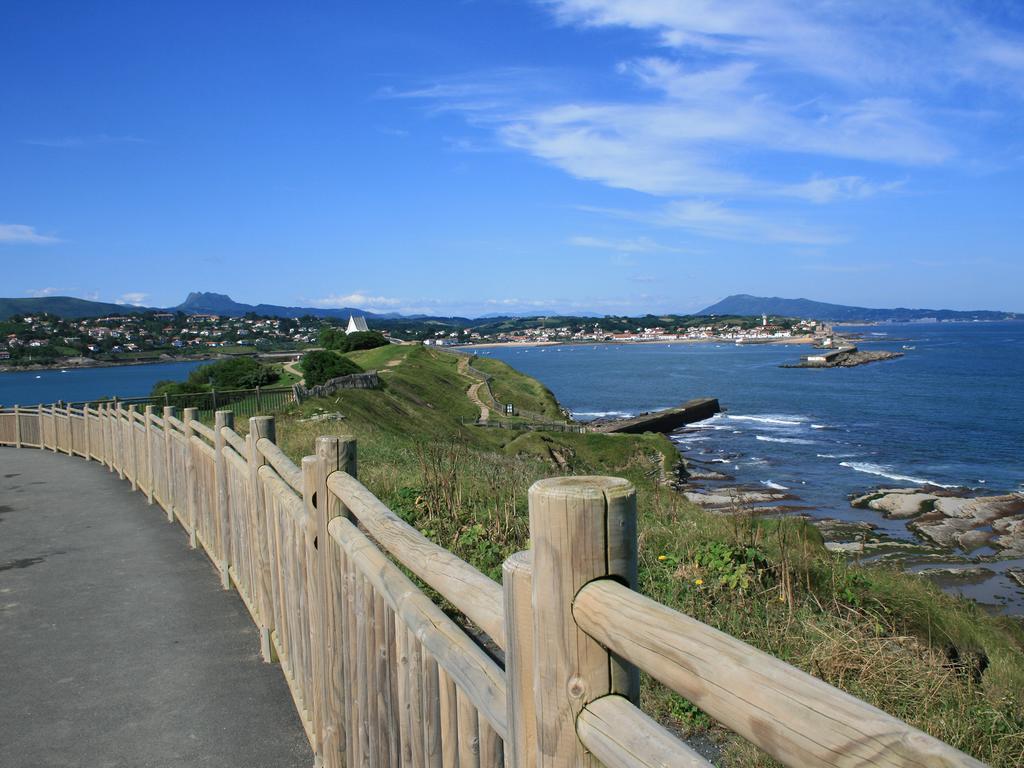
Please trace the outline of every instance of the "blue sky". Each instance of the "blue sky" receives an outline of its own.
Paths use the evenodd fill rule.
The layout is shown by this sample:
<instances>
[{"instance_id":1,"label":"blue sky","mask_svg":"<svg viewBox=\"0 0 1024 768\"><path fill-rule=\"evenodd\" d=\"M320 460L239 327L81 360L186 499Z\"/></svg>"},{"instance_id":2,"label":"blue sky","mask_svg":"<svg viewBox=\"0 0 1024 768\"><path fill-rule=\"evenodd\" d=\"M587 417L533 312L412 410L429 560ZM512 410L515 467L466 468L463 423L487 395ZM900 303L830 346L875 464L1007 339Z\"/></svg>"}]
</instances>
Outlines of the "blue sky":
<instances>
[{"instance_id":1,"label":"blue sky","mask_svg":"<svg viewBox=\"0 0 1024 768\"><path fill-rule=\"evenodd\" d=\"M804 297L859 305L1023 309L1024 259L1024 6L1017 2L785 2L781 0L587 0L367 3L5 1L0 15L0 296L69 295L159 306L177 304L191 289L224 292L241 301L437 313L694 311L730 293Z\"/></svg>"}]
</instances>

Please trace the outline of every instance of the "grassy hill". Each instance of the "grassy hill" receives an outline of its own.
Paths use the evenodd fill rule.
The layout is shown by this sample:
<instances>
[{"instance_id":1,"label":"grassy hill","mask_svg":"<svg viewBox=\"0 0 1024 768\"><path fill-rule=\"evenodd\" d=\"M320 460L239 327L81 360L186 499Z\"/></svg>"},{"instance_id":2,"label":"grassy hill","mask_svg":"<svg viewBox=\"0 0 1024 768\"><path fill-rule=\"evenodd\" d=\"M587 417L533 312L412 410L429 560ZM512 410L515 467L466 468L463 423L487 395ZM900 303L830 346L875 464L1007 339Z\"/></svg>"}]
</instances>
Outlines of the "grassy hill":
<instances>
[{"instance_id":1,"label":"grassy hill","mask_svg":"<svg viewBox=\"0 0 1024 768\"><path fill-rule=\"evenodd\" d=\"M696 508L662 482L678 458L674 446L662 435L615 435L527 432L463 426L459 417L474 418L479 413L465 395L473 380L459 372L458 356L410 344L350 354L363 369L379 369L385 387L377 391L353 390L307 403L278 419L278 439L294 460L311 452L316 435L351 434L358 438L360 479L383 501L426 534L497 579L505 556L528 546L526 491L536 479L565 472L627 476L638 488L641 588L645 593L806 670L996 766L1024 765L1024 725L1020 697L1024 684L1024 636L1014 620L990 616L973 603L944 594L926 580L879 567L854 567L825 550L816 528L796 519L763 521L741 512L725 517ZM725 766L766 766L774 764L746 742L711 725L696 707L647 679L643 691L645 709L684 733L704 732L722 748ZM503 397L531 403L531 410L556 413L559 404L544 386L494 360L483 363ZM329 413L341 413L342 420L309 420Z\"/></svg>"},{"instance_id":2,"label":"grassy hill","mask_svg":"<svg viewBox=\"0 0 1024 768\"><path fill-rule=\"evenodd\" d=\"M0 320L19 315L49 314L71 319L98 317L113 315L121 315L145 312L145 308L92 301L71 297L50 296L37 298L0 298Z\"/></svg>"}]
</instances>

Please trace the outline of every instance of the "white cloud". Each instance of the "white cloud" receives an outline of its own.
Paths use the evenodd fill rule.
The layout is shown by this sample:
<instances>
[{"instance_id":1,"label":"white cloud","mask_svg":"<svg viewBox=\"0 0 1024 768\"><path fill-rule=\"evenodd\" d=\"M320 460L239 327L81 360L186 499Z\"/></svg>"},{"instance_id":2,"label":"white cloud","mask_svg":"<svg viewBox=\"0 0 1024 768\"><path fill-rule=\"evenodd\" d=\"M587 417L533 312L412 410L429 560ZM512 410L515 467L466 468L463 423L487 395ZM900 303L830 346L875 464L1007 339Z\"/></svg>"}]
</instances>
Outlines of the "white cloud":
<instances>
[{"instance_id":1,"label":"white cloud","mask_svg":"<svg viewBox=\"0 0 1024 768\"><path fill-rule=\"evenodd\" d=\"M652 32L661 47L712 57L737 57L767 65L781 72L807 74L847 86L949 89L964 80L996 87L1024 71L1024 41L969 13L969 7L929 0L838 3L828 0L686 0L545 0L560 22L588 27L625 27Z\"/></svg>"},{"instance_id":2,"label":"white cloud","mask_svg":"<svg viewBox=\"0 0 1024 768\"><path fill-rule=\"evenodd\" d=\"M739 212L720 203L706 200L673 200L656 209L640 210L609 209L580 205L580 210L612 216L660 227L682 229L704 237L754 243L786 243L804 246L816 246L833 245L845 242L845 238L840 234L806 224L787 215L778 213L768 216Z\"/></svg>"},{"instance_id":3,"label":"white cloud","mask_svg":"<svg viewBox=\"0 0 1024 768\"><path fill-rule=\"evenodd\" d=\"M97 134L99 135L82 136L46 137L23 139L21 143L28 145L50 148L70 149L88 146L119 144L148 144L150 140L128 135L114 136L106 134Z\"/></svg>"},{"instance_id":4,"label":"white cloud","mask_svg":"<svg viewBox=\"0 0 1024 768\"><path fill-rule=\"evenodd\" d=\"M146 298L149 294L142 292L126 292L117 298L114 303L122 305L143 306Z\"/></svg>"},{"instance_id":5,"label":"white cloud","mask_svg":"<svg viewBox=\"0 0 1024 768\"><path fill-rule=\"evenodd\" d=\"M0 243L18 243L45 244L61 242L59 238L38 233L33 227L27 225L13 224L0 224Z\"/></svg>"},{"instance_id":6,"label":"white cloud","mask_svg":"<svg viewBox=\"0 0 1024 768\"><path fill-rule=\"evenodd\" d=\"M321 298L311 300L315 306L328 308L353 307L363 308L374 307L394 308L399 306L403 303L403 299L381 296L375 296L362 292L355 292L347 295L338 295L334 294Z\"/></svg>"},{"instance_id":7,"label":"white cloud","mask_svg":"<svg viewBox=\"0 0 1024 768\"><path fill-rule=\"evenodd\" d=\"M590 236L578 235L569 238L568 243L575 246L611 250L626 253L640 253L663 252L682 253L688 250L661 244L648 237L640 237L625 239L610 239Z\"/></svg>"},{"instance_id":8,"label":"white cloud","mask_svg":"<svg viewBox=\"0 0 1024 768\"><path fill-rule=\"evenodd\" d=\"M54 287L46 287L39 289L30 289L25 292L31 297L39 298L57 295L62 290Z\"/></svg>"}]
</instances>

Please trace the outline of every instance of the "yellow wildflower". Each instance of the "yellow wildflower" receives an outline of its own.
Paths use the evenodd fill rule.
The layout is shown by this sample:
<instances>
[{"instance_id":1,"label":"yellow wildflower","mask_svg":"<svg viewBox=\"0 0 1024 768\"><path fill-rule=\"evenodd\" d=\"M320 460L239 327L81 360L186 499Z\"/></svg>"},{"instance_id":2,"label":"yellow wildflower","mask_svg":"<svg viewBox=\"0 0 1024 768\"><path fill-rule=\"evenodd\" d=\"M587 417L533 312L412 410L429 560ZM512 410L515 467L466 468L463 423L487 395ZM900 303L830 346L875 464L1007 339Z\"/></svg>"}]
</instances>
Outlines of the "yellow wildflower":
<instances>
[{"instance_id":1,"label":"yellow wildflower","mask_svg":"<svg viewBox=\"0 0 1024 768\"><path fill-rule=\"evenodd\" d=\"M659 561L664 561L667 559L666 555L659 555L658 558Z\"/></svg>"},{"instance_id":2,"label":"yellow wildflower","mask_svg":"<svg viewBox=\"0 0 1024 768\"><path fill-rule=\"evenodd\" d=\"M697 586L701 586L704 583L702 578L698 578L694 580L694 582Z\"/></svg>"}]
</instances>

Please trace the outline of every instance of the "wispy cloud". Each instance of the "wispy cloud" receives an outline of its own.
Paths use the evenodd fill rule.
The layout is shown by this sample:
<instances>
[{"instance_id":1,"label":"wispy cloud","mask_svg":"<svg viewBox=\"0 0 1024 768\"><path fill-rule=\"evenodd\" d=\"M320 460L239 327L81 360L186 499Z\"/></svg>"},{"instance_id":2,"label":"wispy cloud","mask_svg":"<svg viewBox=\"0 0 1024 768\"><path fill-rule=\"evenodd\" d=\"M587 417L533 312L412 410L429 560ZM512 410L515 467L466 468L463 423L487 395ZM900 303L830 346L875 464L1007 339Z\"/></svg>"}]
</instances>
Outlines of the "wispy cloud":
<instances>
[{"instance_id":1,"label":"wispy cloud","mask_svg":"<svg viewBox=\"0 0 1024 768\"><path fill-rule=\"evenodd\" d=\"M146 298L148 294L144 292L127 292L122 294L116 299L114 303L122 305L143 306Z\"/></svg>"},{"instance_id":2,"label":"wispy cloud","mask_svg":"<svg viewBox=\"0 0 1024 768\"><path fill-rule=\"evenodd\" d=\"M805 223L799 219L777 212L770 216L738 211L720 203L706 200L675 200L653 209L633 210L578 206L582 210L664 228L682 229L704 237L752 243L785 243L803 246L819 246L834 245L847 241L844 235Z\"/></svg>"},{"instance_id":3,"label":"wispy cloud","mask_svg":"<svg viewBox=\"0 0 1024 768\"><path fill-rule=\"evenodd\" d=\"M31 297L36 298L42 298L59 294L63 290L55 287L46 287L39 289L29 289L25 292Z\"/></svg>"},{"instance_id":4,"label":"wispy cloud","mask_svg":"<svg viewBox=\"0 0 1024 768\"><path fill-rule=\"evenodd\" d=\"M571 245L583 247L609 250L627 253L647 253L660 252L679 253L690 252L690 250L666 245L655 241L648 237L639 237L624 239L612 239L581 235L569 237L568 241Z\"/></svg>"},{"instance_id":5,"label":"wispy cloud","mask_svg":"<svg viewBox=\"0 0 1024 768\"><path fill-rule=\"evenodd\" d=\"M355 292L347 295L332 294L325 297L310 300L315 306L329 308L351 307L362 308L394 308L402 305L404 300L392 297L370 295L365 292Z\"/></svg>"},{"instance_id":6,"label":"wispy cloud","mask_svg":"<svg viewBox=\"0 0 1024 768\"><path fill-rule=\"evenodd\" d=\"M817 244L840 240L776 209L859 201L908 188L917 170L979 161L960 157L970 145L962 129L974 120L999 120L998 102L1009 92L1024 98L1024 40L970 10L934 0L909 0L905 3L836 3L825 0L729 0L537 0L560 23L581 29L626 28L650 33L634 57L607 63L612 80L591 88L563 72L516 69L467 74L380 92L381 97L421 101L428 112L460 114L474 133L471 145L488 135L501 146L530 155L578 179L668 199L676 224L707 237ZM738 205L758 212L741 214L731 210Z\"/></svg>"},{"instance_id":7,"label":"wispy cloud","mask_svg":"<svg viewBox=\"0 0 1024 768\"><path fill-rule=\"evenodd\" d=\"M561 23L590 27L627 27L653 33L661 47L718 58L740 58L790 73L802 73L848 86L901 88L924 87L947 90L966 80L993 87L1024 71L1024 41L971 13L969 7L931 0L909 0L899 3L837 3L826 0L731 0L727 4L706 0L642 0L544 0Z\"/></svg>"},{"instance_id":8,"label":"wispy cloud","mask_svg":"<svg viewBox=\"0 0 1024 768\"><path fill-rule=\"evenodd\" d=\"M104 134L80 136L41 137L24 139L20 142L27 145L42 147L66 149L102 145L127 144L148 144L149 140L135 136L125 135L119 136Z\"/></svg>"},{"instance_id":9,"label":"wispy cloud","mask_svg":"<svg viewBox=\"0 0 1024 768\"><path fill-rule=\"evenodd\" d=\"M0 243L18 243L41 244L48 244L62 242L59 238L49 235L45 235L38 232L32 226L16 224L0 224Z\"/></svg>"}]
</instances>

